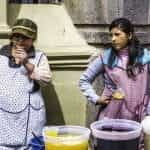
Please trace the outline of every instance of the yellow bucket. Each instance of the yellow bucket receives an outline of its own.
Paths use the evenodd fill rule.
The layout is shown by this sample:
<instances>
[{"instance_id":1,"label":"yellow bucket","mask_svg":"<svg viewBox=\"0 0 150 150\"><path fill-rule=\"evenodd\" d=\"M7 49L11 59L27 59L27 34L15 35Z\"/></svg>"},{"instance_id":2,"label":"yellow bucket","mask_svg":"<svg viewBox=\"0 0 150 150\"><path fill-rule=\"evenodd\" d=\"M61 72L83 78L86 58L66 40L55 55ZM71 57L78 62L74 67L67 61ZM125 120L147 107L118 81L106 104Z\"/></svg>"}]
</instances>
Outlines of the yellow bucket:
<instances>
[{"instance_id":1,"label":"yellow bucket","mask_svg":"<svg viewBox=\"0 0 150 150\"><path fill-rule=\"evenodd\" d=\"M90 130L87 128L79 126L73 126L68 125L64 126L48 126L44 127L43 131L43 135L45 144L45 150L88 150L88 142L90 134Z\"/></svg>"}]
</instances>

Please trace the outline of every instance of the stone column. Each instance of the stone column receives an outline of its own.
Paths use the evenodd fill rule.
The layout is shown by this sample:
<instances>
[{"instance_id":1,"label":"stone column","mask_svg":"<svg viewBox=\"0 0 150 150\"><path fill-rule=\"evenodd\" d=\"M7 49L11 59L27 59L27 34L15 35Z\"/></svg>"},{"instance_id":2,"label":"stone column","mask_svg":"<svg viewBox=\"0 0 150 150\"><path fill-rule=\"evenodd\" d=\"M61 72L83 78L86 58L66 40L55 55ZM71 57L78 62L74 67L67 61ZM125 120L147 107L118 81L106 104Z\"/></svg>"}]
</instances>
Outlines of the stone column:
<instances>
[{"instance_id":1,"label":"stone column","mask_svg":"<svg viewBox=\"0 0 150 150\"><path fill-rule=\"evenodd\" d=\"M83 70L84 70L88 63L88 58L96 51L95 48L88 46L86 42L82 37L77 31L72 22L72 21L63 4L58 5L54 5L48 4L49 5L39 4L38 5L32 4L16 4L18 5L13 4L9 4L9 22L13 23L16 15L19 18L28 18L34 20L38 25L38 38L36 42L36 48L43 50L47 54L50 65L52 70L53 76L52 84L45 88L43 88L43 93L46 107L48 124L63 124L86 125L87 113L87 102L84 97L81 93L78 86L79 79Z\"/></svg>"},{"instance_id":2,"label":"stone column","mask_svg":"<svg viewBox=\"0 0 150 150\"><path fill-rule=\"evenodd\" d=\"M7 0L0 0L0 11L1 9L0 18L0 34L5 34L9 32L9 27L7 23Z\"/></svg>"}]
</instances>

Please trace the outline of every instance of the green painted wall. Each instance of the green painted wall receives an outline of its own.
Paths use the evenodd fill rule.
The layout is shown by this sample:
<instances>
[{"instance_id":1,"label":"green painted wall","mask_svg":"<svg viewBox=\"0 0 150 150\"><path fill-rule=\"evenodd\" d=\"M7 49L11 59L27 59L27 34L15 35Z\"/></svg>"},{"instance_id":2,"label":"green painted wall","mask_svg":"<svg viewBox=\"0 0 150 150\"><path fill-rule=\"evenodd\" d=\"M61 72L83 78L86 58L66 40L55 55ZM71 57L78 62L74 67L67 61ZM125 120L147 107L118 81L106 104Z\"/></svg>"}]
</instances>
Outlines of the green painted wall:
<instances>
[{"instance_id":1,"label":"green painted wall","mask_svg":"<svg viewBox=\"0 0 150 150\"><path fill-rule=\"evenodd\" d=\"M47 111L48 117L47 115L48 124L76 124L85 125L86 121L86 102L82 96L79 90L78 85L78 81L81 74L81 70L77 69L58 69L60 70L54 69L53 72L53 83L48 87L43 89L43 91L45 99Z\"/></svg>"}]
</instances>

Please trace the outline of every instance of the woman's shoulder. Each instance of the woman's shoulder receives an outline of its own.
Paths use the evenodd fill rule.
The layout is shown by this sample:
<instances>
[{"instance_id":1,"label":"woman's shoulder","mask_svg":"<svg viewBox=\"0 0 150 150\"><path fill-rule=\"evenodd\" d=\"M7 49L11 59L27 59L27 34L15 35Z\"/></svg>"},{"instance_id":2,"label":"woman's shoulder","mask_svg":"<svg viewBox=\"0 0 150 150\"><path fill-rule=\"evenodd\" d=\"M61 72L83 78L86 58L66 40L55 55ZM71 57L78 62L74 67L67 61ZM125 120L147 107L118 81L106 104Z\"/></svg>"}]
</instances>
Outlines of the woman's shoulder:
<instances>
[{"instance_id":1,"label":"woman's shoulder","mask_svg":"<svg viewBox=\"0 0 150 150\"><path fill-rule=\"evenodd\" d=\"M94 52L96 53L93 53L89 59L89 62L91 62L97 58L102 58L107 59L109 57L110 53L110 50L112 49L96 49L98 50Z\"/></svg>"},{"instance_id":2,"label":"woman's shoulder","mask_svg":"<svg viewBox=\"0 0 150 150\"><path fill-rule=\"evenodd\" d=\"M42 50L36 49L35 52L35 59L39 59L38 58L43 56L46 57L45 51L44 53Z\"/></svg>"},{"instance_id":3,"label":"woman's shoulder","mask_svg":"<svg viewBox=\"0 0 150 150\"><path fill-rule=\"evenodd\" d=\"M36 49L35 52L36 55L43 55L44 53L42 50Z\"/></svg>"},{"instance_id":4,"label":"woman's shoulder","mask_svg":"<svg viewBox=\"0 0 150 150\"><path fill-rule=\"evenodd\" d=\"M104 64L108 64L109 58L111 54L112 49L110 48L106 48L108 49L104 49L103 54L102 52L101 57L102 59Z\"/></svg>"},{"instance_id":5,"label":"woman's shoulder","mask_svg":"<svg viewBox=\"0 0 150 150\"><path fill-rule=\"evenodd\" d=\"M44 57L44 60L47 59L47 55L42 51L38 49L36 49L35 52L35 57L34 57L29 60L33 63L38 63L42 60L43 60Z\"/></svg>"},{"instance_id":6,"label":"woman's shoulder","mask_svg":"<svg viewBox=\"0 0 150 150\"><path fill-rule=\"evenodd\" d=\"M112 49L113 48L106 48L108 49L104 49L103 54L102 52L103 57L109 57L111 53Z\"/></svg>"},{"instance_id":7,"label":"woman's shoulder","mask_svg":"<svg viewBox=\"0 0 150 150\"><path fill-rule=\"evenodd\" d=\"M108 60L111 54L111 48L106 48L108 49L103 49L94 53L89 59L89 61L90 63L94 61L95 59L97 62L102 61L103 63L104 64L108 64Z\"/></svg>"}]
</instances>

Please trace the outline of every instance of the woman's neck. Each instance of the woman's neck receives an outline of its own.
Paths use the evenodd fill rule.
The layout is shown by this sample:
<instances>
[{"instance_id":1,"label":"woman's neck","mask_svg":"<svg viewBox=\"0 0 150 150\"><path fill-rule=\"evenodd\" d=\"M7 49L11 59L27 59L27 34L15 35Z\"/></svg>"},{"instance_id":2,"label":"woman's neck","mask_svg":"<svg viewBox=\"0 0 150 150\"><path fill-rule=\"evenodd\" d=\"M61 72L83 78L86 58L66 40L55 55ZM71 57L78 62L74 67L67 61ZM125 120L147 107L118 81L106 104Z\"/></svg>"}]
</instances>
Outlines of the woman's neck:
<instances>
[{"instance_id":1,"label":"woman's neck","mask_svg":"<svg viewBox=\"0 0 150 150\"><path fill-rule=\"evenodd\" d=\"M122 55L121 56L123 55L128 56L128 47L126 47L118 51L118 55Z\"/></svg>"}]
</instances>

